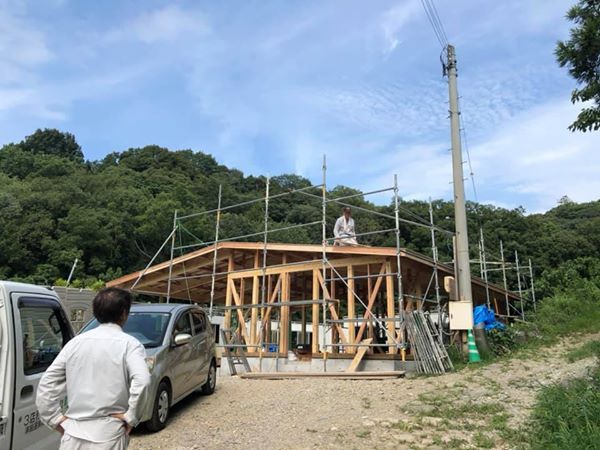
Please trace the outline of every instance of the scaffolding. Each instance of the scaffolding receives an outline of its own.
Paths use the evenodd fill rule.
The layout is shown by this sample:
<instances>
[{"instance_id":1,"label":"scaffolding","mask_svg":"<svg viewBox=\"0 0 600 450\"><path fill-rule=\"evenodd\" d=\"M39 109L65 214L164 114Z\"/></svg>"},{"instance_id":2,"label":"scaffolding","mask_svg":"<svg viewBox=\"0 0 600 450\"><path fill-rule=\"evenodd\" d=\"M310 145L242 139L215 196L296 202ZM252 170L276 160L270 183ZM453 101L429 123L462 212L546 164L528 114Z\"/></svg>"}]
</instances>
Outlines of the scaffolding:
<instances>
[{"instance_id":1,"label":"scaffolding","mask_svg":"<svg viewBox=\"0 0 600 450\"><path fill-rule=\"evenodd\" d=\"M455 234L434 224L433 204L429 201L429 221L402 207L396 175L391 186L376 190L332 197L327 196L327 160L323 157L321 184L286 190L276 193L271 191L271 178L266 178L264 196L229 205L223 206L223 187L219 186L216 208L185 215L174 213L172 230L146 267L139 274L131 289L133 290L170 241L166 303L172 300L172 282L184 280L190 302L192 302L190 283L201 278L210 278L209 316L223 315L225 328L230 329L232 318L237 321L237 331L246 342L239 346L252 350L260 356L260 371L265 350L274 343L269 342L273 314L277 315L276 323L290 323L291 307L302 306L303 321L306 321L306 305L312 308L312 350L319 350L318 337L326 371L328 353L337 353L341 349L353 355L357 348L366 346L371 353L378 347L387 347L390 354L400 354L404 357L407 346L405 320L405 312L426 310L435 315L438 332L436 338L442 346L444 342L444 318L447 311L447 297L441 294L439 275L438 234L452 239ZM390 260L382 264L378 273L371 273L369 263L366 275L356 275L350 264L344 274L338 265L328 257L328 251L336 242L336 237L327 234L327 211L333 204L387 219L391 226L350 235L354 238L378 235L393 235L395 244L395 271ZM268 265L269 237L280 232L304 228L313 228L315 233L320 225L321 259L318 263L320 269L313 271L313 298L289 301L289 273L282 274L276 286L272 286L268 271L277 266ZM401 223L430 230L433 267L425 291L411 294L404 291L401 261ZM320 216L304 223L282 226L272 226L270 208L272 201L291 196L302 196L320 204ZM236 270L230 257L226 270L218 270L220 243L246 240L251 238L262 238L262 259L257 251L254 260L254 271ZM222 236L222 222L225 213L262 204L262 230L235 236ZM188 275L184 262L182 274L173 275L175 253L214 245L211 273ZM352 199L360 199L387 192L391 193L393 214L350 203ZM206 222L206 217L214 217L214 239L202 242L188 227L189 221L198 220ZM487 261L482 230L480 236L480 272L485 283L486 303L490 306L488 266L496 263ZM348 294L348 318L338 317L339 303L335 291L335 283L341 283ZM387 310L392 316L383 317L373 309L383 279L385 278ZM227 279L225 306L216 306L215 295L217 280ZM385 343L360 341L367 327L371 335L374 326L385 336ZM245 277L252 276L252 304L245 303L239 298L245 291ZM316 260L287 261L284 254L281 266L315 266ZM366 280L368 287L366 296L360 295L355 288L356 280ZM282 333L281 326L277 325L276 345L287 342ZM355 310L356 303L364 307L364 318L356 317ZM507 317L512 317L510 309L509 294L505 292ZM251 329L247 331L245 311L250 317ZM345 339L342 325L346 325L349 339ZM520 267L517 260L515 267L520 280ZM513 269L502 260L502 269ZM191 238L193 242L183 242L183 235ZM520 317L524 318L522 299ZM331 343L327 342L327 335L332 335ZM399 216L402 210L409 218ZM235 285L236 280L240 283L239 292ZM507 292L506 276L503 284ZM531 277L531 289L533 294L533 278ZM528 267L532 275L531 260Z\"/></svg>"},{"instance_id":2,"label":"scaffolding","mask_svg":"<svg viewBox=\"0 0 600 450\"><path fill-rule=\"evenodd\" d=\"M488 260L488 255L486 252L483 229L484 228L480 227L478 249L479 247L479 259L472 260L471 263L479 264L481 277L485 280L487 307L494 309L498 314L498 307L492 308L489 291L489 275L500 271L502 275L502 283L505 293L505 300L506 304L507 318L512 319L526 320L525 312L530 305L534 313L537 311L533 265L530 257L528 260L527 271L523 273L523 267L519 261L518 251L514 249L514 263L508 262L505 257L504 244L502 240L499 241L499 258L496 260ZM509 289L507 274L513 271L516 277L516 289ZM518 308L509 302L508 294L511 292L517 294L519 299L519 306Z\"/></svg>"}]
</instances>

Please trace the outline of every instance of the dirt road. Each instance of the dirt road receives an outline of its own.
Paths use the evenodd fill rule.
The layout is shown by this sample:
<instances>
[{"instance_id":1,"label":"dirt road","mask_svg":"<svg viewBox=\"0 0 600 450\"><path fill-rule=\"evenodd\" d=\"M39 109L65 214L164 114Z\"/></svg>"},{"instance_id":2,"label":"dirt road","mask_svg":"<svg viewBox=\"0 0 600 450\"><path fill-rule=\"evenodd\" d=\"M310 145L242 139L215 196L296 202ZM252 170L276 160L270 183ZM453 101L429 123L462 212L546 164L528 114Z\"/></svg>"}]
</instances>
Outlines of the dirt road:
<instances>
[{"instance_id":1,"label":"dirt road","mask_svg":"<svg viewBox=\"0 0 600 450\"><path fill-rule=\"evenodd\" d=\"M210 397L194 395L174 408L168 428L155 435L140 430L134 434L130 449L249 449L368 448L511 448L505 439L525 422L540 386L583 375L594 362L591 357L569 364L563 356L567 350L577 347L589 340L600 338L600 334L567 338L558 345L478 368L468 368L460 372L438 377L425 377L380 381L360 381L315 379L278 381L220 378L217 391Z\"/></svg>"}]
</instances>

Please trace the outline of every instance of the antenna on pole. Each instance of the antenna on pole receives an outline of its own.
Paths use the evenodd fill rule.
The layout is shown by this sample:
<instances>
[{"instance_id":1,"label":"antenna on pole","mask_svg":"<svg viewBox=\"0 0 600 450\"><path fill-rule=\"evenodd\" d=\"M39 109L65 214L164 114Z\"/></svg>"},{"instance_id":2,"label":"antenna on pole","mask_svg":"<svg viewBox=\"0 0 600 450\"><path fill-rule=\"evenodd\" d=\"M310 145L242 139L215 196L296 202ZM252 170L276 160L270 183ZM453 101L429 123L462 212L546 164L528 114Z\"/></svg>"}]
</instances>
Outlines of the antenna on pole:
<instances>
[{"instance_id":1,"label":"antenna on pole","mask_svg":"<svg viewBox=\"0 0 600 450\"><path fill-rule=\"evenodd\" d=\"M467 225L462 154L460 131L460 113L458 105L457 73L455 49L451 44L446 45L447 55L446 69L448 74L450 118L451 126L451 139L454 197L455 209L456 255L458 297L459 301L471 303L470 314L471 329L473 321L472 293Z\"/></svg>"}]
</instances>

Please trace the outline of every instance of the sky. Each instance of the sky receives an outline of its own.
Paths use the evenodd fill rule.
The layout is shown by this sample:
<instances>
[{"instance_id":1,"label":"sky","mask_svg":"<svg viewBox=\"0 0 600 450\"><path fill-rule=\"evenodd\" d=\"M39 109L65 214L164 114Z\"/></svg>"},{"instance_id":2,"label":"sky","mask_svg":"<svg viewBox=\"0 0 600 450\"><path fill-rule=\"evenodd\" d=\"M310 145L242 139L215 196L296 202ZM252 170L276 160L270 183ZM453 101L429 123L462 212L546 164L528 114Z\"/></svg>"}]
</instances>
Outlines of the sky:
<instances>
[{"instance_id":1,"label":"sky","mask_svg":"<svg viewBox=\"0 0 600 450\"><path fill-rule=\"evenodd\" d=\"M96 160L111 152L157 143L172 150L191 149L212 154L219 162L253 175L299 174L319 185L323 155L327 156L327 185L347 185L367 192L392 186L394 173L403 199L452 198L450 140L447 79L442 77L439 45L419 0L257 1L144 1L0 0L0 144L19 141L39 128L55 128L75 134L88 160ZM507 0L501 1L437 0L436 5L450 42L456 47L461 110L475 185L466 180L467 198L507 208L522 206L530 213L546 211L565 195L578 202L600 199L600 133L573 133L567 130L581 106L569 102L575 82L555 61L553 53L557 41L568 37L569 24L564 17L573 0ZM387 193L370 198L377 202L388 202Z\"/></svg>"}]
</instances>

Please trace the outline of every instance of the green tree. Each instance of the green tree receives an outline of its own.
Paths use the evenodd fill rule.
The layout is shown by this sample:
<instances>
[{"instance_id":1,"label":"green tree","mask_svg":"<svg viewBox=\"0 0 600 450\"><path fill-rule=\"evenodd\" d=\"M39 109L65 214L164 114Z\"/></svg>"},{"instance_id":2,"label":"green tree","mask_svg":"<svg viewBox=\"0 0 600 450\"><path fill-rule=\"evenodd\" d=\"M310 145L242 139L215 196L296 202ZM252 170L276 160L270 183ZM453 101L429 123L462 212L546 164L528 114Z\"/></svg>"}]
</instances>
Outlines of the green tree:
<instances>
[{"instance_id":1,"label":"green tree","mask_svg":"<svg viewBox=\"0 0 600 450\"><path fill-rule=\"evenodd\" d=\"M25 150L35 154L47 154L67 158L77 162L83 162L83 153L81 148L71 133L64 132L54 129L38 129L31 135L26 137L19 145Z\"/></svg>"},{"instance_id":2,"label":"green tree","mask_svg":"<svg viewBox=\"0 0 600 450\"><path fill-rule=\"evenodd\" d=\"M579 114L576 121L568 127L572 131L588 131L600 129L600 0L581 0L567 12L567 19L576 25L570 31L570 38L565 41L559 41L555 50L557 60L561 67L567 67L571 76L582 86L573 90L571 98L572 102L591 102L590 106L584 107Z\"/></svg>"}]
</instances>

